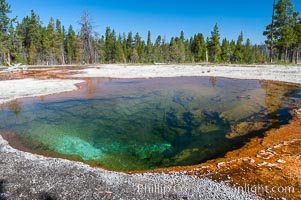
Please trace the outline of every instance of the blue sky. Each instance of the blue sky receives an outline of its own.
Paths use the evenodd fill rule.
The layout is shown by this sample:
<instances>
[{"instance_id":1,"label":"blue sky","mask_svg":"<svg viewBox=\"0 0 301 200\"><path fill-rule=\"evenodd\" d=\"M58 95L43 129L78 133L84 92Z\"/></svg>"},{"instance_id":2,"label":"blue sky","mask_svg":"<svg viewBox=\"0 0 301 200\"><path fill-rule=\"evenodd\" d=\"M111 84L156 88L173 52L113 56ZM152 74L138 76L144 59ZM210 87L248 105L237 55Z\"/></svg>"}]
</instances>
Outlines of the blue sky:
<instances>
[{"instance_id":1,"label":"blue sky","mask_svg":"<svg viewBox=\"0 0 301 200\"><path fill-rule=\"evenodd\" d=\"M265 38L262 35L264 28L271 20L271 10L273 0L252 0L248 1L238 0L185 0L181 1L175 0L153 0L149 1L133 0L7 0L13 11L12 15L15 16L20 20L25 16L30 14L32 8L40 17L44 25L48 24L50 17L60 19L65 26L71 24L78 30L78 21L84 9L88 10L95 26L95 31L104 34L106 25L114 28L117 33L126 33L130 31L134 33L139 32L144 40L147 35L147 30L151 31L153 40L159 34L169 40L171 36L178 36L183 29L186 38L200 32L209 37L210 33L215 23L217 23L220 29L221 37L236 40L241 30L244 34L245 38L250 38L252 42L258 44L263 43ZM301 12L301 3L295 4L300 0L292 0L295 5L295 10Z\"/></svg>"}]
</instances>

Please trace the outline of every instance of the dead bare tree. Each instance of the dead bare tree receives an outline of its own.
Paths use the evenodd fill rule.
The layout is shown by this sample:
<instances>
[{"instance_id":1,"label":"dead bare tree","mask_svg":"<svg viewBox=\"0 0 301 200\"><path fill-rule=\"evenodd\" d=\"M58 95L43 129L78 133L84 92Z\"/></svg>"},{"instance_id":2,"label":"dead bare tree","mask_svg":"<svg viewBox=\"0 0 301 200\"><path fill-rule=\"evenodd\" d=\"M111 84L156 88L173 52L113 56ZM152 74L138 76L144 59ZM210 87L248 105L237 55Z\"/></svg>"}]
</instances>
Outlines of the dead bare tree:
<instances>
[{"instance_id":1,"label":"dead bare tree","mask_svg":"<svg viewBox=\"0 0 301 200\"><path fill-rule=\"evenodd\" d=\"M83 14L81 17L79 24L81 25L80 34L82 40L83 56L83 61L90 64L93 63L93 57L94 59L93 53L94 53L92 45L92 38L93 28L92 21L87 10L84 10Z\"/></svg>"}]
</instances>

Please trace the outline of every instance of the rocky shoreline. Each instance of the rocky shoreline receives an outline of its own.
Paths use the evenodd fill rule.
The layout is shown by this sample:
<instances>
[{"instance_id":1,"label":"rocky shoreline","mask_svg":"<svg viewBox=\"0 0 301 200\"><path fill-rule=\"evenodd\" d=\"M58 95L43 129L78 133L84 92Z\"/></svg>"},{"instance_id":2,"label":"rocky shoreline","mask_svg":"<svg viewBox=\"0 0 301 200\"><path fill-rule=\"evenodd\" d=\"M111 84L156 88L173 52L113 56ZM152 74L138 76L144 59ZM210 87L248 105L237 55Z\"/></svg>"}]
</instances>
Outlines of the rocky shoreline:
<instances>
[{"instance_id":1,"label":"rocky shoreline","mask_svg":"<svg viewBox=\"0 0 301 200\"><path fill-rule=\"evenodd\" d=\"M19 151L9 146L7 142L0 135L0 193L1 199L100 199L205 199L240 199L244 200L249 199L261 199L261 198L247 193L229 186L222 182L218 183L206 178L199 178L195 176L185 175L179 172L171 174L153 173L128 174L93 168L87 165L80 163L57 158L48 158L41 156Z\"/></svg>"}]
</instances>

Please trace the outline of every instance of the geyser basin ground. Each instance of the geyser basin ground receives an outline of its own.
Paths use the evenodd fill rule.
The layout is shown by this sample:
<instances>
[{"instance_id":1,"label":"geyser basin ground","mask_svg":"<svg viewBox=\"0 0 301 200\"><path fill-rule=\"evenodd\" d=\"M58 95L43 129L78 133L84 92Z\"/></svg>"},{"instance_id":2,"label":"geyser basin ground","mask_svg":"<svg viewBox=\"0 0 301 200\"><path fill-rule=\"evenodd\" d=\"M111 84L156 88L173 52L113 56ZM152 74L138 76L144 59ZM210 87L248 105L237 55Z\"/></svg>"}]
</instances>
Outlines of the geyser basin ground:
<instances>
[{"instance_id":1,"label":"geyser basin ground","mask_svg":"<svg viewBox=\"0 0 301 200\"><path fill-rule=\"evenodd\" d=\"M235 80L219 78L184 77L186 78L125 79L106 79L94 78L90 79L76 92L66 93L39 99L12 102L0 113L0 131L15 131L24 146L40 153L52 153L57 156L66 155L88 163L116 170L138 170L179 165L190 165L199 163L209 159L223 156L227 152L243 145L249 138L260 135L266 130L288 122L290 118L289 109L300 106L300 89L298 85L254 80Z\"/></svg>"}]
</instances>

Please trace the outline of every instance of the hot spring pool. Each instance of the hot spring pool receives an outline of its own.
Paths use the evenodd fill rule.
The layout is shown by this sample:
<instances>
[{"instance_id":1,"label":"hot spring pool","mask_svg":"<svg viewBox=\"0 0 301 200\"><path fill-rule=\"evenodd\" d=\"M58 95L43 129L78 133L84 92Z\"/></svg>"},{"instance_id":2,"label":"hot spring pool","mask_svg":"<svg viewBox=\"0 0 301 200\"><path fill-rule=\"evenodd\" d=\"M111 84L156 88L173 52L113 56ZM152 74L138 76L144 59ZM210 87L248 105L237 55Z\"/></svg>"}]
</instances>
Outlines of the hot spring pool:
<instances>
[{"instance_id":1,"label":"hot spring pool","mask_svg":"<svg viewBox=\"0 0 301 200\"><path fill-rule=\"evenodd\" d=\"M181 165L191 165L200 163L213 158L221 157L227 152L240 147L252 137L262 136L264 131L288 122L291 118L289 110L301 106L301 90L298 85L254 80L235 80L222 78L188 77L178 78L130 79L116 79L94 78L88 79L78 91L37 98L13 101L3 106L0 115L0 131L8 131L16 133L20 141L25 147L42 154L50 154L67 157L113 170L139 170Z\"/></svg>"}]
</instances>

